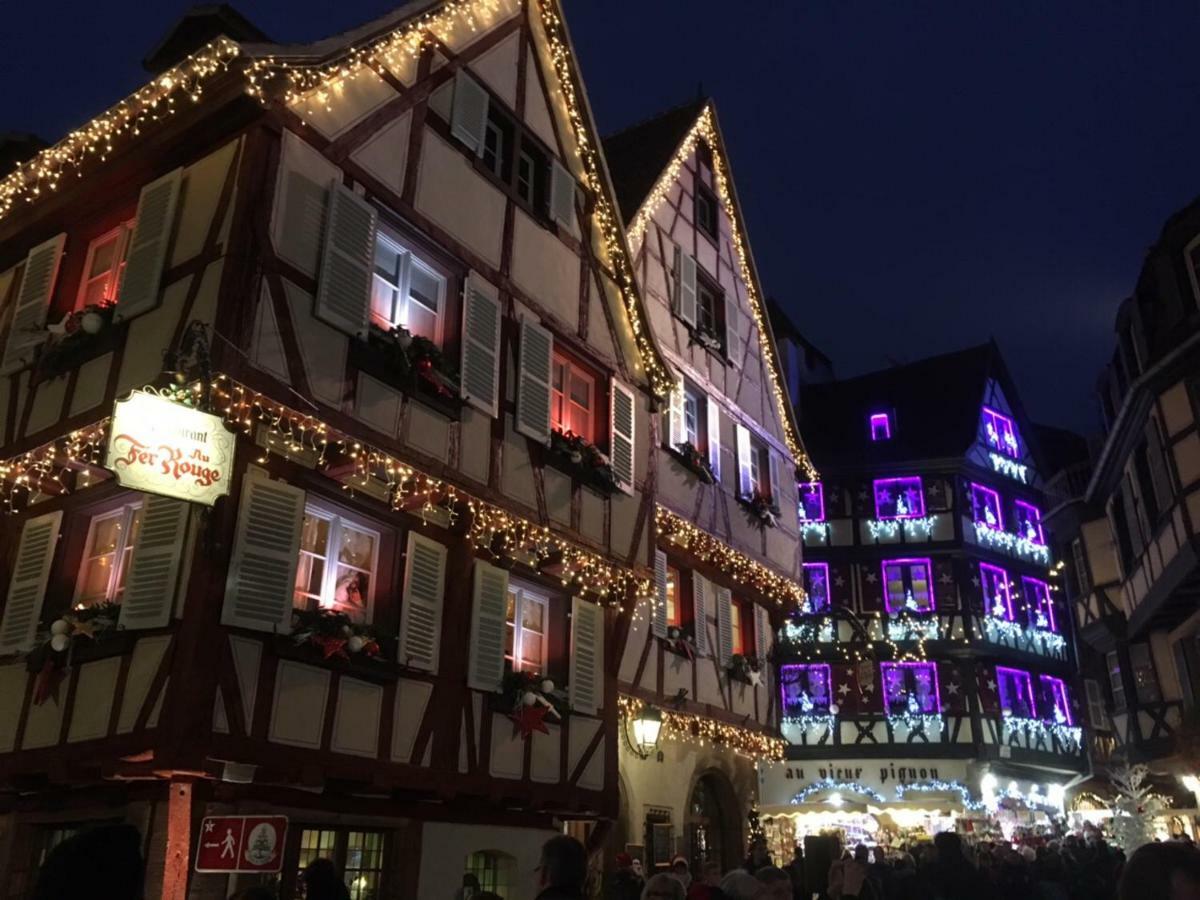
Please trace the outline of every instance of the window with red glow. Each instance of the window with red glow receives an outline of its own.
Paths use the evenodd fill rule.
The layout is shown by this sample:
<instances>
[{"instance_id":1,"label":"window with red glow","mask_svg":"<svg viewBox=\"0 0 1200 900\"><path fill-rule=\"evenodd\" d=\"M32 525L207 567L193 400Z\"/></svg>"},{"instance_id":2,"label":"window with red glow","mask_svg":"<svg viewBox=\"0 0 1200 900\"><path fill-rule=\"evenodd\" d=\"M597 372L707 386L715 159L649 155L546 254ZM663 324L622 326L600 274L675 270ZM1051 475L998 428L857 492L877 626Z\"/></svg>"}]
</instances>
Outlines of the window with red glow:
<instances>
[{"instance_id":1,"label":"window with red glow","mask_svg":"<svg viewBox=\"0 0 1200 900\"><path fill-rule=\"evenodd\" d=\"M116 301L125 266L129 239L134 224L131 220L92 240L89 244L75 309L82 309L89 305L105 305Z\"/></svg>"},{"instance_id":2,"label":"window with red glow","mask_svg":"<svg viewBox=\"0 0 1200 900\"><path fill-rule=\"evenodd\" d=\"M746 646L743 623L743 611L741 603L735 600L731 602L730 615L730 623L732 639L732 654L746 655Z\"/></svg>"},{"instance_id":3,"label":"window with red glow","mask_svg":"<svg viewBox=\"0 0 1200 900\"><path fill-rule=\"evenodd\" d=\"M595 378L570 360L556 352L553 359L551 417L552 429L562 432L570 432L581 437L589 443L595 441Z\"/></svg>"},{"instance_id":4,"label":"window with red glow","mask_svg":"<svg viewBox=\"0 0 1200 900\"><path fill-rule=\"evenodd\" d=\"M682 623L681 578L680 570L674 566L668 564L667 571L667 586L666 593L667 623L668 627L680 627Z\"/></svg>"}]
</instances>

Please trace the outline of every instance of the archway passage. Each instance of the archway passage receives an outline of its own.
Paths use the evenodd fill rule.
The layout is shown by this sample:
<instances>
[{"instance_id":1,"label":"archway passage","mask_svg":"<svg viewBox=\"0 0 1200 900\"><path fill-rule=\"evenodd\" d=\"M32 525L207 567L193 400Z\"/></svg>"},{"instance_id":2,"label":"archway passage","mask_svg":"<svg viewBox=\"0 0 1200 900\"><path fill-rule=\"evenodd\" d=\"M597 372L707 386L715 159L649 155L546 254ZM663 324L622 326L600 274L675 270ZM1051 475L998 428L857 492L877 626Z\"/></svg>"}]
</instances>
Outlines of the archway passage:
<instances>
[{"instance_id":1,"label":"archway passage","mask_svg":"<svg viewBox=\"0 0 1200 900\"><path fill-rule=\"evenodd\" d=\"M717 772L709 772L697 779L689 799L687 814L687 829L689 860L694 877L699 877L704 863L712 861L719 862L723 871L727 871L739 865L742 849L740 808L731 785L725 776Z\"/></svg>"}]
</instances>

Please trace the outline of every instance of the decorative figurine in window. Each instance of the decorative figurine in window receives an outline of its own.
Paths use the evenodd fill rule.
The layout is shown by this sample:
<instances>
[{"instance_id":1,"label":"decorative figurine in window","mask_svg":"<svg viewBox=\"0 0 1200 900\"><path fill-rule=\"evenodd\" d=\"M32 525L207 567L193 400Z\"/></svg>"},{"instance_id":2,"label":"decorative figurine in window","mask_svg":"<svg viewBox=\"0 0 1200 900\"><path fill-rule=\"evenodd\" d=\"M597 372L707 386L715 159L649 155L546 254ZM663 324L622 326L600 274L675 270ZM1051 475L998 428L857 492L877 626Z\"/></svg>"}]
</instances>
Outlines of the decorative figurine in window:
<instances>
[{"instance_id":1,"label":"decorative figurine in window","mask_svg":"<svg viewBox=\"0 0 1200 900\"><path fill-rule=\"evenodd\" d=\"M907 711L913 715L919 715L921 712L920 704L917 698L914 694L909 694L907 698Z\"/></svg>"}]
</instances>

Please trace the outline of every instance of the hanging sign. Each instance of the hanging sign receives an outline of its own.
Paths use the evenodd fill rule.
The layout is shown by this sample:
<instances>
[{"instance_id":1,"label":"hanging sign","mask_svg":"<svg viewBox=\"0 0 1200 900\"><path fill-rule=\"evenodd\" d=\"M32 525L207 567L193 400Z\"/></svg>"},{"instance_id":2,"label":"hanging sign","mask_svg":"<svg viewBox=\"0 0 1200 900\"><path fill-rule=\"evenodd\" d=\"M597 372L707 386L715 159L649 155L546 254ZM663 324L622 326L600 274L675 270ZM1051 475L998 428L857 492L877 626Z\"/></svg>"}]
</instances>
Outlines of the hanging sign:
<instances>
[{"instance_id":1,"label":"hanging sign","mask_svg":"<svg viewBox=\"0 0 1200 900\"><path fill-rule=\"evenodd\" d=\"M129 397L116 401L112 418L105 467L114 473L119 484L125 487L210 506L220 497L228 494L235 447L235 435L219 417L205 413L149 392L135 391Z\"/></svg>"},{"instance_id":2,"label":"hanging sign","mask_svg":"<svg viewBox=\"0 0 1200 900\"><path fill-rule=\"evenodd\" d=\"M195 869L199 873L230 873L279 872L281 868L288 820L283 816L218 816L204 818L201 824Z\"/></svg>"}]
</instances>

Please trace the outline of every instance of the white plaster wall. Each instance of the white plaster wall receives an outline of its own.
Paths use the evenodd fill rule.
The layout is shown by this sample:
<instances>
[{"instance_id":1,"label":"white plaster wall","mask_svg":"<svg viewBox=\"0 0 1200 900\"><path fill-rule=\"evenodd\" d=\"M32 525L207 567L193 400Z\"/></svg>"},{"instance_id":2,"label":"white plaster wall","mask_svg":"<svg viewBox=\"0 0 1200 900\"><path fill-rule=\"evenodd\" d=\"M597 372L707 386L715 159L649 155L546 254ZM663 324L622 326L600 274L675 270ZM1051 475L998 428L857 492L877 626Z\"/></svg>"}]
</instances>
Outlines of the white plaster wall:
<instances>
[{"instance_id":1,"label":"white plaster wall","mask_svg":"<svg viewBox=\"0 0 1200 900\"><path fill-rule=\"evenodd\" d=\"M515 883L508 896L508 900L532 900L537 894L534 871L540 859L541 846L557 832L530 828L426 822L422 830L419 897L424 898L452 898L461 886L467 858L472 853L485 850L500 851L515 858L514 873Z\"/></svg>"}]
</instances>

